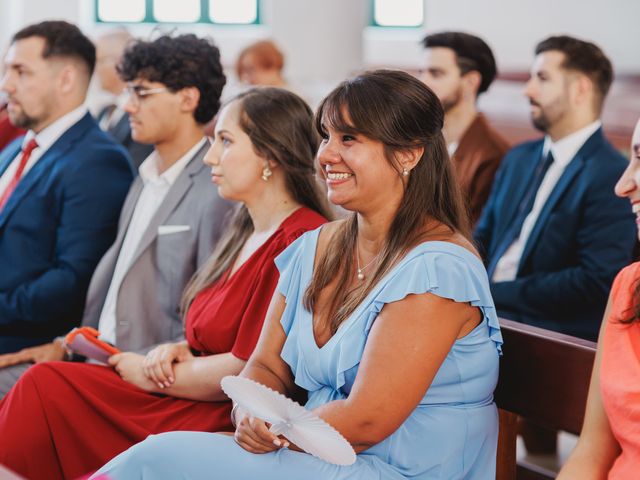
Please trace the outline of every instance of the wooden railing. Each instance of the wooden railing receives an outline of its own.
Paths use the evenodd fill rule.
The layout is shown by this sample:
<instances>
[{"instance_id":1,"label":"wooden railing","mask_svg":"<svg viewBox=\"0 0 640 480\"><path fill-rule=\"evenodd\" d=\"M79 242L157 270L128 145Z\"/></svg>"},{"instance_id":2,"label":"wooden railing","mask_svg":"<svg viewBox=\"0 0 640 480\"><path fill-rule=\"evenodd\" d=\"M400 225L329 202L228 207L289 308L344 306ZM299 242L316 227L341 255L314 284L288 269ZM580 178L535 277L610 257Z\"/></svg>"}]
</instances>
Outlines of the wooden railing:
<instances>
[{"instance_id":1,"label":"wooden railing","mask_svg":"<svg viewBox=\"0 0 640 480\"><path fill-rule=\"evenodd\" d=\"M495 397L500 413L500 424L496 480L546 479L555 478L555 473L530 464L516 464L517 418L521 416L542 427L579 434L582 426L591 373L596 351L596 343L503 319L500 319L504 340L503 355L500 366L500 375Z\"/></svg>"}]
</instances>

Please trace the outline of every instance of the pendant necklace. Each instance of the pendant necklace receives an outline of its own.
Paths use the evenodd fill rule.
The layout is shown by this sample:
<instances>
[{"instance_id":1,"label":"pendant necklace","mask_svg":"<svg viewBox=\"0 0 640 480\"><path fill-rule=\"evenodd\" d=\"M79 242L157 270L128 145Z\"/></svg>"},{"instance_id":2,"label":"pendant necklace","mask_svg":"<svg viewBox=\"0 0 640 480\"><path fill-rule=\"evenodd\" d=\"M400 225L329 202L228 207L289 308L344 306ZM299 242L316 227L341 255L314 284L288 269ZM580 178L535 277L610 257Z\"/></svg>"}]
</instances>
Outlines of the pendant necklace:
<instances>
[{"instance_id":1,"label":"pendant necklace","mask_svg":"<svg viewBox=\"0 0 640 480\"><path fill-rule=\"evenodd\" d=\"M357 242L356 245L356 251L357 273L357 279L362 282L365 278L364 271L365 270L375 261L376 261L380 253L379 253L375 256L374 256L372 260L362 267L360 267L359 250Z\"/></svg>"}]
</instances>

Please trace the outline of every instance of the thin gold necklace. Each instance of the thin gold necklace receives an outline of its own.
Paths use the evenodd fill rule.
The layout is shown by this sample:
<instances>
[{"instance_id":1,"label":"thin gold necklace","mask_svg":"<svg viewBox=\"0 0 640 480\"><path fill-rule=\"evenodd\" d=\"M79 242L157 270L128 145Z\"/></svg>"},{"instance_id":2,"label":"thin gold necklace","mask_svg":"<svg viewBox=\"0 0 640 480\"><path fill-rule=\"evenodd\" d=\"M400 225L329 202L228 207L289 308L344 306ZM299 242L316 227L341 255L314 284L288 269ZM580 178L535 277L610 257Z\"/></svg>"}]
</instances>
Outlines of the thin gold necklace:
<instances>
[{"instance_id":1,"label":"thin gold necklace","mask_svg":"<svg viewBox=\"0 0 640 480\"><path fill-rule=\"evenodd\" d=\"M364 270L365 270L375 261L376 261L379 256L381 252L374 256L372 260L362 267L360 267L360 264L358 243L356 241L356 251L357 273L357 277L359 281L363 281L365 279Z\"/></svg>"}]
</instances>

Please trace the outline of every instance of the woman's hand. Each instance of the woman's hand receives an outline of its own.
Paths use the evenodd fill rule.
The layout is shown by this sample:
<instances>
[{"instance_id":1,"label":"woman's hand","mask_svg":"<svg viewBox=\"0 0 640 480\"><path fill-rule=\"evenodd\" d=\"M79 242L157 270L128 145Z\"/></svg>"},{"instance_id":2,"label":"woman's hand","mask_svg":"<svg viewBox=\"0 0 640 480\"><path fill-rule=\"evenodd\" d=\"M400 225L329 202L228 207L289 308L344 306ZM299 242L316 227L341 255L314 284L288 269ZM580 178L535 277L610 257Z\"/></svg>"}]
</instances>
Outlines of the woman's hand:
<instances>
[{"instance_id":1,"label":"woman's hand","mask_svg":"<svg viewBox=\"0 0 640 480\"><path fill-rule=\"evenodd\" d=\"M143 366L143 370L146 377L161 389L169 387L174 383L175 379L173 363L183 362L194 358L186 341L176 343L172 343L160 345L149 352L144 359Z\"/></svg>"},{"instance_id":2,"label":"woman's hand","mask_svg":"<svg viewBox=\"0 0 640 480\"><path fill-rule=\"evenodd\" d=\"M289 447L289 443L286 439L281 438L270 432L266 423L262 420L240 412L236 412L237 424L236 430L234 436L235 441L243 448L249 452L258 454L271 452L283 448Z\"/></svg>"},{"instance_id":3,"label":"woman's hand","mask_svg":"<svg viewBox=\"0 0 640 480\"><path fill-rule=\"evenodd\" d=\"M108 361L109 365L113 366L116 371L121 377L125 381L147 391L155 391L155 385L145 375L143 369L143 363L144 357L138 354L129 352L116 354L111 356Z\"/></svg>"}]
</instances>

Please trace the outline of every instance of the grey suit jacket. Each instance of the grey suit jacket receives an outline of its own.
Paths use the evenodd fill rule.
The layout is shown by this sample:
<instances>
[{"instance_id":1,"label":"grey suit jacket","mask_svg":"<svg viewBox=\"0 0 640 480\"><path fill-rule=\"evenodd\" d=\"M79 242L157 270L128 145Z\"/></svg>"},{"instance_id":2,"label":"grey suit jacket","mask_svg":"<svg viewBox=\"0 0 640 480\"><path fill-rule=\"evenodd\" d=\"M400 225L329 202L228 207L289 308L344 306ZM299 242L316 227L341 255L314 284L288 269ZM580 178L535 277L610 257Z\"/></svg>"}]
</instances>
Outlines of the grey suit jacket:
<instances>
[{"instance_id":1,"label":"grey suit jacket","mask_svg":"<svg viewBox=\"0 0 640 480\"><path fill-rule=\"evenodd\" d=\"M211 180L209 169L201 162L209 146L207 142L194 156L174 183L153 217L138 246L131 264L119 288L116 309L116 344L121 350L143 352L160 343L181 340L184 334L182 320L179 314L179 304L183 290L190 278L210 255L216 242L223 231L225 218L232 204L220 198ZM121 214L116 240L98 264L90 283L82 324L97 328L99 319L128 226L143 186L142 180L138 177L134 182L125 201ZM176 232L159 234L160 226L180 226Z\"/></svg>"}]
</instances>

